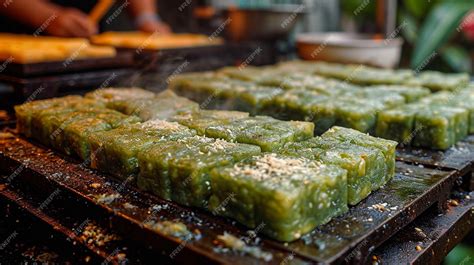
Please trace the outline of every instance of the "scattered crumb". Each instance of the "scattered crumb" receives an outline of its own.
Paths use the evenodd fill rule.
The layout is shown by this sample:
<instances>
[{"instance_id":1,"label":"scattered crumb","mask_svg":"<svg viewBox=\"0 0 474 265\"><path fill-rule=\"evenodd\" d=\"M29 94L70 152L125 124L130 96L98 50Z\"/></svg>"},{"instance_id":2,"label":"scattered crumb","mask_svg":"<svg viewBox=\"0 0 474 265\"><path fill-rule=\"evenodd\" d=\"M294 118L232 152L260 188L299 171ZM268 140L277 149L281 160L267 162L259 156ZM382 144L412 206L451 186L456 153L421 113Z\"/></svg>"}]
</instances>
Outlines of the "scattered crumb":
<instances>
[{"instance_id":1,"label":"scattered crumb","mask_svg":"<svg viewBox=\"0 0 474 265\"><path fill-rule=\"evenodd\" d=\"M98 203L110 204L111 203L117 199L121 197L121 195L117 193L113 193L115 194L104 194L96 195L95 198Z\"/></svg>"},{"instance_id":2,"label":"scattered crumb","mask_svg":"<svg viewBox=\"0 0 474 265\"><path fill-rule=\"evenodd\" d=\"M423 248L419 245L417 245L416 248L417 251L421 251Z\"/></svg>"},{"instance_id":3,"label":"scattered crumb","mask_svg":"<svg viewBox=\"0 0 474 265\"><path fill-rule=\"evenodd\" d=\"M124 204L123 202L123 207L126 209L134 209L138 207L134 205L127 202L125 202Z\"/></svg>"},{"instance_id":4,"label":"scattered crumb","mask_svg":"<svg viewBox=\"0 0 474 265\"><path fill-rule=\"evenodd\" d=\"M423 231L423 230L417 227L414 228L417 234L423 238L426 238L427 236Z\"/></svg>"},{"instance_id":5,"label":"scattered crumb","mask_svg":"<svg viewBox=\"0 0 474 265\"><path fill-rule=\"evenodd\" d=\"M112 241L115 241L120 239L117 235L113 234L109 234L106 230L100 227L93 223L88 223L81 235L79 237L82 241L89 245L102 246L103 246Z\"/></svg>"},{"instance_id":6,"label":"scattered crumb","mask_svg":"<svg viewBox=\"0 0 474 265\"><path fill-rule=\"evenodd\" d=\"M374 265L378 265L379 263L379 258L377 256L373 255L372 258L372 264Z\"/></svg>"},{"instance_id":7,"label":"scattered crumb","mask_svg":"<svg viewBox=\"0 0 474 265\"><path fill-rule=\"evenodd\" d=\"M245 242L238 238L226 232L222 235L220 235L217 237L220 242L226 247L228 247L234 250L243 250L246 245Z\"/></svg>"},{"instance_id":8,"label":"scattered crumb","mask_svg":"<svg viewBox=\"0 0 474 265\"><path fill-rule=\"evenodd\" d=\"M459 202L457 200L451 199L449 200L448 201L449 205L454 206L458 206L459 204Z\"/></svg>"},{"instance_id":9,"label":"scattered crumb","mask_svg":"<svg viewBox=\"0 0 474 265\"><path fill-rule=\"evenodd\" d=\"M380 212L385 212L396 211L398 208L398 206L389 206L388 203L378 203L368 207L369 210L376 210Z\"/></svg>"},{"instance_id":10,"label":"scattered crumb","mask_svg":"<svg viewBox=\"0 0 474 265\"><path fill-rule=\"evenodd\" d=\"M101 184L99 183L93 183L89 185L91 186L89 187L95 188L93 189L97 189L101 187Z\"/></svg>"},{"instance_id":11,"label":"scattered crumb","mask_svg":"<svg viewBox=\"0 0 474 265\"><path fill-rule=\"evenodd\" d=\"M180 222L165 221L159 222L150 221L150 222L145 223L145 225L152 229L162 233L166 235L171 236L185 240L193 239L199 239L201 234L199 230L198 231L197 229L198 233L194 234L188 230L187 226L184 223Z\"/></svg>"},{"instance_id":12,"label":"scattered crumb","mask_svg":"<svg viewBox=\"0 0 474 265\"><path fill-rule=\"evenodd\" d=\"M126 256L126 254L124 253L118 253L116 256L116 258L120 261L121 261L125 260Z\"/></svg>"},{"instance_id":13,"label":"scattered crumb","mask_svg":"<svg viewBox=\"0 0 474 265\"><path fill-rule=\"evenodd\" d=\"M199 229L195 229L193 230L194 234L199 235L201 235L201 231Z\"/></svg>"},{"instance_id":14,"label":"scattered crumb","mask_svg":"<svg viewBox=\"0 0 474 265\"><path fill-rule=\"evenodd\" d=\"M265 262L269 262L273 258L272 254L268 252L262 251L260 247L256 246L248 246L242 239L238 238L231 234L224 232L224 234L217 236L217 240L212 241L214 244L219 246L219 248L215 249L216 252L220 252L225 253L231 251L238 252L243 254L247 254L251 256L259 259L263 259Z\"/></svg>"}]
</instances>

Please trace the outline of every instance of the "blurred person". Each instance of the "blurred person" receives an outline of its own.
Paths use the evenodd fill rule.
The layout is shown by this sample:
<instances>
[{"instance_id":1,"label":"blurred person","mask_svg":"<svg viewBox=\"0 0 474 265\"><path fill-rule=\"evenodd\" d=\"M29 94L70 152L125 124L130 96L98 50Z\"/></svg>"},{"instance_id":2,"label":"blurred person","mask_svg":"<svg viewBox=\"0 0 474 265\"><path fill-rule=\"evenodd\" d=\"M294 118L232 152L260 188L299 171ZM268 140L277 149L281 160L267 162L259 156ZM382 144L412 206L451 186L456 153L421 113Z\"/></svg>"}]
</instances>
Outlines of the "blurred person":
<instances>
[{"instance_id":1,"label":"blurred person","mask_svg":"<svg viewBox=\"0 0 474 265\"><path fill-rule=\"evenodd\" d=\"M29 34L44 34L62 37L88 37L99 32L99 26L88 18L88 14L98 2L93 0L81 0L77 1L67 0L4 0L0 2L0 32L22 33ZM171 32L170 27L166 24L162 22L157 13L156 0L126 0L117 2L118 9L127 9L131 16L137 29L146 32L159 32L163 34L167 34Z\"/></svg>"}]
</instances>

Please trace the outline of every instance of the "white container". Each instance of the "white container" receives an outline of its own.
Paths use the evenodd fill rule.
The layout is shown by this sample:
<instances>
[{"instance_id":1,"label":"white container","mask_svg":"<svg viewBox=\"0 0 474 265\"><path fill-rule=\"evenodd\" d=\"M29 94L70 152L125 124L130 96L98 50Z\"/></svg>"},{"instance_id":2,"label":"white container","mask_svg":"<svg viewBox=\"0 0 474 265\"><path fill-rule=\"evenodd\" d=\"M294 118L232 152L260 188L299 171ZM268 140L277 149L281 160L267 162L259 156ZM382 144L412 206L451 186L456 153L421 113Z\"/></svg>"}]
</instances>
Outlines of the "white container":
<instances>
[{"instance_id":1,"label":"white container","mask_svg":"<svg viewBox=\"0 0 474 265\"><path fill-rule=\"evenodd\" d=\"M296 39L299 57L305 60L319 60L340 63L344 63L365 64L385 68L394 68L398 66L400 60L403 41L401 38L381 38L376 35L357 34L336 32L338 33L311 33L299 34Z\"/></svg>"}]
</instances>

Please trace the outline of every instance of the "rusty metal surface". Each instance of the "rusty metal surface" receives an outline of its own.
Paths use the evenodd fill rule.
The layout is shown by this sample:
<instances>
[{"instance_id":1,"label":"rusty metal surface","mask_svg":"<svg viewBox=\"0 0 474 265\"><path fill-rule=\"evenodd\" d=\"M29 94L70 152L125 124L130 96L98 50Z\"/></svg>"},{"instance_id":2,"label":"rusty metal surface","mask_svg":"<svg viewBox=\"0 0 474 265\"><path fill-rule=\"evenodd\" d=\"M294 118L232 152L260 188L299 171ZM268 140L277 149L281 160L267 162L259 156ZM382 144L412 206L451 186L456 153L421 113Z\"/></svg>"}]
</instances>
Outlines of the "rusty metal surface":
<instances>
[{"instance_id":1,"label":"rusty metal surface","mask_svg":"<svg viewBox=\"0 0 474 265\"><path fill-rule=\"evenodd\" d=\"M80 244L74 244L65 241L65 236L55 232L50 225L40 222L24 209L10 202L0 195L0 213L2 217L0 220L0 237L2 240L2 247L0 253L0 259L3 264L33 264L33 262L41 263L70 264L74 264L83 261L88 260L94 264L99 264L104 259L98 258L88 251L84 251L84 247Z\"/></svg>"},{"instance_id":2,"label":"rusty metal surface","mask_svg":"<svg viewBox=\"0 0 474 265\"><path fill-rule=\"evenodd\" d=\"M54 152L28 142L20 138L13 137L0 140L0 167L8 177L6 181L12 183L17 182L21 185L27 184L39 190L50 190L56 188L94 206L111 220L111 226L132 241L146 245L168 256L182 244L180 253L175 257L176 261L199 263L208 262L243 264L256 264L259 260L237 253L216 253L214 242L216 236L226 231L238 236L249 237L247 229L230 220L214 216L201 210L186 208L144 193L137 190L126 183L119 182L84 167L74 160L60 156ZM433 169L397 162L397 174L386 186L375 192L347 213L318 228L300 240L287 244L277 242L264 238L251 240L263 250L274 254L271 263L277 264L290 258L297 263L337 263L341 262L360 263L377 247L434 204L444 201L448 196L456 179L460 177L459 172ZM191 230L198 229L203 237L199 240L184 242L143 226L144 221L155 220L181 221ZM120 198L115 200L110 204L99 203L95 198L101 194L121 194ZM138 206L132 210L126 207L126 203ZM378 210L372 206L384 204L383 210ZM99 183L100 188L92 188L91 183Z\"/></svg>"},{"instance_id":3,"label":"rusty metal surface","mask_svg":"<svg viewBox=\"0 0 474 265\"><path fill-rule=\"evenodd\" d=\"M171 261L164 256L159 256L149 250L127 242L108 226L110 220L105 216L86 203L80 202L65 193L57 192L39 192L33 188L16 187L10 184L0 184L0 208L4 213L5 219L14 218L11 223L22 222L22 226L9 225L15 228L5 232L4 238L8 238L11 231L16 231L16 237L23 237L16 242L25 242L25 237L31 234L30 239L54 237L57 242L50 242L47 247L50 252L59 253L51 262L58 263L65 263L61 258L65 258L69 255L62 255L61 250L74 254L68 261L76 263L87 259L95 265L103 262L112 263L121 261L132 264L141 263L146 260L152 260L167 263ZM12 257L13 252L18 252L18 248L15 243L4 246L4 252L10 252L8 256ZM7 262L11 264L28 261L32 262L41 260L29 260L24 256L15 262ZM6 262L7 258L0 255L2 261ZM37 242L32 245L43 245Z\"/></svg>"},{"instance_id":4,"label":"rusty metal surface","mask_svg":"<svg viewBox=\"0 0 474 265\"><path fill-rule=\"evenodd\" d=\"M384 244L373 253L373 257L369 257L368 264L375 260L383 264L440 264L449 251L461 241L468 233L474 229L474 199L467 194L455 200L460 204L450 204L448 211L443 214L435 212L430 212L423 215L394 236L390 241Z\"/></svg>"}]
</instances>

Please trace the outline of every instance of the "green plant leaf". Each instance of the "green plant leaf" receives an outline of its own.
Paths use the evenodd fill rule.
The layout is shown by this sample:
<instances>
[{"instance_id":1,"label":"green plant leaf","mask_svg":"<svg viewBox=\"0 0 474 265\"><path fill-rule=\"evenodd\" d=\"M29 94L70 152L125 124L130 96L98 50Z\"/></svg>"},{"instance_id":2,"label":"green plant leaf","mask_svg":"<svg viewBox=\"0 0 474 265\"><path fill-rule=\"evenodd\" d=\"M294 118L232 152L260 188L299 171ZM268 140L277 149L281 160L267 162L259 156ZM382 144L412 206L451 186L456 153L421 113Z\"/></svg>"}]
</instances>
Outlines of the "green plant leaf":
<instances>
[{"instance_id":1,"label":"green plant leaf","mask_svg":"<svg viewBox=\"0 0 474 265\"><path fill-rule=\"evenodd\" d=\"M373 17L375 14L375 0L344 0L340 1L343 12L357 20L360 20L369 17Z\"/></svg>"},{"instance_id":2,"label":"green plant leaf","mask_svg":"<svg viewBox=\"0 0 474 265\"><path fill-rule=\"evenodd\" d=\"M398 19L399 21L399 26L401 29L401 33L405 40L409 43L413 45L416 41L417 39L418 25L414 17L404 10L400 10Z\"/></svg>"},{"instance_id":3,"label":"green plant leaf","mask_svg":"<svg viewBox=\"0 0 474 265\"><path fill-rule=\"evenodd\" d=\"M433 1L429 1L411 0L404 0L403 2L406 9L414 16L418 18L420 18L427 14L428 9L429 11L430 6L434 4L434 2Z\"/></svg>"},{"instance_id":4,"label":"green plant leaf","mask_svg":"<svg viewBox=\"0 0 474 265\"><path fill-rule=\"evenodd\" d=\"M467 50L460 46L454 45L447 45L440 51L440 55L443 60L449 65L451 69L457 72L471 72L472 69L471 60L469 53Z\"/></svg>"},{"instance_id":5,"label":"green plant leaf","mask_svg":"<svg viewBox=\"0 0 474 265\"><path fill-rule=\"evenodd\" d=\"M427 59L431 58L436 50L442 46L456 30L466 13L472 9L473 9L474 0L462 1L453 1L440 2L429 14L426 20L421 27L419 37L416 42L411 64L411 68L416 68L420 65L424 64Z\"/></svg>"}]
</instances>

